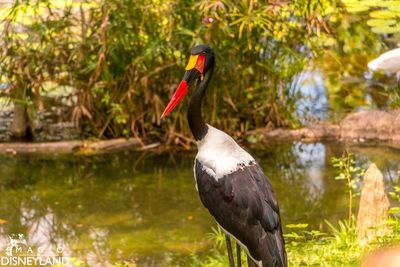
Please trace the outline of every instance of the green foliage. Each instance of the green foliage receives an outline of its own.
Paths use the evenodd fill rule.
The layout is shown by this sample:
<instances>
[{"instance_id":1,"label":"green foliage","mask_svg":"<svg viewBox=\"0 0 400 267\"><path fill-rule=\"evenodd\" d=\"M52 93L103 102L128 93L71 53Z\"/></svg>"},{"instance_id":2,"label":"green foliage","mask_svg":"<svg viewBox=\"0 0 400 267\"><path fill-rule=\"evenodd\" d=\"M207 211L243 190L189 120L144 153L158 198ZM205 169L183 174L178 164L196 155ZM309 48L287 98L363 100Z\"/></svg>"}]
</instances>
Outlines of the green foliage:
<instances>
[{"instance_id":1,"label":"green foliage","mask_svg":"<svg viewBox=\"0 0 400 267\"><path fill-rule=\"evenodd\" d=\"M355 247L357 241L356 236L356 224L354 219L350 219L352 220L339 221L337 226L336 227L332 224L330 222L326 221L326 223L329 227L333 235L333 239L335 240L336 244L339 248L351 250L354 245Z\"/></svg>"},{"instance_id":2,"label":"green foliage","mask_svg":"<svg viewBox=\"0 0 400 267\"><path fill-rule=\"evenodd\" d=\"M351 220L339 221L337 226L330 223L326 222L330 230L327 234L316 230L308 230L307 224L287 225L287 234L285 234L286 246L289 266L359 266L364 255L373 250L382 246L394 244L399 242L400 226L400 220L393 218L388 222L393 232L386 236L382 237L366 246L361 246L357 243L355 221ZM190 266L208 266L227 266L228 262L225 250L216 248L211 255L202 260L197 257L193 258Z\"/></svg>"},{"instance_id":3,"label":"green foliage","mask_svg":"<svg viewBox=\"0 0 400 267\"><path fill-rule=\"evenodd\" d=\"M339 173L338 174L335 178L337 180L345 180L347 181L347 185L349 190L355 190L357 187L358 182L359 184L360 179L364 173L364 170L359 167L356 166L355 163L354 155L347 151L341 156L343 157L337 158L333 157L331 160L334 167L338 169Z\"/></svg>"},{"instance_id":4,"label":"green foliage","mask_svg":"<svg viewBox=\"0 0 400 267\"><path fill-rule=\"evenodd\" d=\"M393 191L389 193L392 198L393 199L398 202L400 202L400 186L394 186Z\"/></svg>"},{"instance_id":5,"label":"green foliage","mask_svg":"<svg viewBox=\"0 0 400 267\"><path fill-rule=\"evenodd\" d=\"M368 12L370 19L366 22L371 28L372 31L378 34L391 34L400 32L400 1L396 0L379 0L375 1L363 0L343 0L344 3L348 11L353 13L362 12Z\"/></svg>"},{"instance_id":6,"label":"green foliage","mask_svg":"<svg viewBox=\"0 0 400 267\"><path fill-rule=\"evenodd\" d=\"M225 234L222 230L221 227L218 226L217 228L212 227L212 232L208 235L208 239L212 241L216 246L217 248L221 248L225 243Z\"/></svg>"},{"instance_id":7,"label":"green foliage","mask_svg":"<svg viewBox=\"0 0 400 267\"><path fill-rule=\"evenodd\" d=\"M221 267L225 266L229 266L229 262L226 256L217 252L222 251L226 251L226 241L225 234L221 227L217 226L217 228L212 227L212 232L208 236L213 243L215 248L215 252L208 256L206 261L203 259L201 259L195 255L192 255L191 262L190 266L195 267L199 266L216 267L221 266ZM242 266L244 266L246 257L247 257L244 251L242 249L241 252ZM233 254L236 255L236 248L236 246L232 246ZM231 238L233 245L235 241ZM235 255L235 262L237 257Z\"/></svg>"},{"instance_id":8,"label":"green foliage","mask_svg":"<svg viewBox=\"0 0 400 267\"><path fill-rule=\"evenodd\" d=\"M208 43L215 49L217 58L217 68L206 99L206 109L207 121L240 138L247 130L262 127L296 127L301 126L295 111L296 100L302 96L291 91L296 76L307 67L311 58L317 70L322 72L331 110L335 113L365 104L365 86L359 86L368 59L382 49L384 45L375 34L371 34L364 15L355 18L343 12L343 7L330 1L313 0L309 1L300 0L279 3L264 1L191 1L122 0L100 1L49 1L27 0L13 2L13 6L0 12L3 48L0 52L0 81L9 85L8 94L1 94L27 105L32 109L41 108L40 92L62 87L70 88L71 93L68 97L73 106L70 118L82 127L84 138L104 138L124 136L161 140L165 143L189 147L192 142L186 122L186 102L182 103L164 122L160 122L160 115L173 91L181 79L190 47L199 43ZM397 18L379 18L374 12L374 18L367 23L372 26L380 26L384 23L397 26ZM257 142L257 138L250 137L250 142Z\"/></svg>"},{"instance_id":9,"label":"green foliage","mask_svg":"<svg viewBox=\"0 0 400 267\"><path fill-rule=\"evenodd\" d=\"M187 147L190 142L184 105L171 115L167 123L161 123L160 115L169 97L181 78L190 47L199 43L208 43L214 48L217 58L217 69L207 97L207 107L208 121L237 135L246 130L267 125L296 127L299 123L294 114L296 96L290 90L294 76L302 70L310 57L329 35L328 17L340 10L328 1L300 1L273 3L266 1L199 1L155 0L68 1L60 2L31 0L14 2L12 8L1 14L5 19L1 25L3 46L0 56L3 64L0 68L1 80L9 84L10 94L22 88L29 92L29 99L38 99L40 90L46 90L46 85L67 86L73 89L71 99L74 105L72 119L81 125L85 136L108 137L124 136L147 137L160 139L169 144L177 143Z\"/></svg>"},{"instance_id":10,"label":"green foliage","mask_svg":"<svg viewBox=\"0 0 400 267\"><path fill-rule=\"evenodd\" d=\"M380 82L378 88L371 88L365 81L364 75L369 61L387 48L386 44L382 41L378 35L372 33L370 27L364 22L368 19L368 14L349 14L346 12L334 12L330 17L330 26L334 32L334 36L330 38L325 38L323 43L325 50L321 52L321 56L316 57L312 60L317 69L322 72L323 80L327 93L329 104L330 114L336 119L340 119L349 112L357 111L360 106L365 106L370 105L365 96L369 91L374 103L378 108L386 106L389 88L387 88L390 83Z\"/></svg>"},{"instance_id":11,"label":"green foliage","mask_svg":"<svg viewBox=\"0 0 400 267\"><path fill-rule=\"evenodd\" d=\"M389 192L389 194L393 200L397 203L400 203L400 186L394 186L393 189L393 191ZM391 208L389 212L394 215L397 216L400 214L400 208L399 206L395 206Z\"/></svg>"},{"instance_id":12,"label":"green foliage","mask_svg":"<svg viewBox=\"0 0 400 267\"><path fill-rule=\"evenodd\" d=\"M304 229L298 233L296 238L292 237L293 233L285 235L289 264L289 266L354 266L356 262L358 262L361 255L361 251L357 246L354 239L355 233L355 229L354 224L350 224L346 222L339 222L339 226L335 227L331 224L327 222L331 230L331 233L322 233L316 230L310 231Z\"/></svg>"},{"instance_id":13,"label":"green foliage","mask_svg":"<svg viewBox=\"0 0 400 267\"><path fill-rule=\"evenodd\" d=\"M332 158L331 160L334 167L338 170L338 175L334 178L337 180L342 180L346 181L347 190L349 198L349 207L348 218L349 222L353 221L353 213L352 215L353 201L354 193L357 189L360 181L364 173L364 170L356 166L354 156L353 154L346 151L341 158Z\"/></svg>"},{"instance_id":14,"label":"green foliage","mask_svg":"<svg viewBox=\"0 0 400 267\"><path fill-rule=\"evenodd\" d=\"M110 267L137 267L137 264L134 262L129 262L126 261L122 262L115 263Z\"/></svg>"}]
</instances>

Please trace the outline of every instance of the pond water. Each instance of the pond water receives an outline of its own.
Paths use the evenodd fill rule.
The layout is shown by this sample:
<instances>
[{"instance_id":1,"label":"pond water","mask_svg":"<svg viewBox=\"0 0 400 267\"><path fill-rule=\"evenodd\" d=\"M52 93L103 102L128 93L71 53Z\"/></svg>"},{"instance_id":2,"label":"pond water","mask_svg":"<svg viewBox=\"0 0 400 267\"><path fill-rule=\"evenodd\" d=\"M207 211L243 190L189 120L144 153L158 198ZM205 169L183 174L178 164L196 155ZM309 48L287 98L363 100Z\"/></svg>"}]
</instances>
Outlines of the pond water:
<instances>
[{"instance_id":1,"label":"pond water","mask_svg":"<svg viewBox=\"0 0 400 267\"><path fill-rule=\"evenodd\" d=\"M0 251L4 252L9 234L23 233L31 245L40 246L63 245L65 255L87 262L91 266L108 266L113 262L123 260L133 260L140 266L161 266L188 261L191 254L205 256L212 246L208 235L216 225L212 218L201 204L195 190L192 169L194 154L162 154L129 152L96 156L0 156ZM308 223L310 229L327 230L323 220L337 221L347 216L347 200L344 182L335 180L335 172L330 163L330 157L340 156L345 148L336 144L304 144L295 142L283 144L273 144L261 149L252 150L272 182L281 206L281 213L284 225L295 223ZM388 186L397 181L400 152L389 148L360 147L349 149L355 153L358 165L365 167L373 160L385 174Z\"/></svg>"}]
</instances>

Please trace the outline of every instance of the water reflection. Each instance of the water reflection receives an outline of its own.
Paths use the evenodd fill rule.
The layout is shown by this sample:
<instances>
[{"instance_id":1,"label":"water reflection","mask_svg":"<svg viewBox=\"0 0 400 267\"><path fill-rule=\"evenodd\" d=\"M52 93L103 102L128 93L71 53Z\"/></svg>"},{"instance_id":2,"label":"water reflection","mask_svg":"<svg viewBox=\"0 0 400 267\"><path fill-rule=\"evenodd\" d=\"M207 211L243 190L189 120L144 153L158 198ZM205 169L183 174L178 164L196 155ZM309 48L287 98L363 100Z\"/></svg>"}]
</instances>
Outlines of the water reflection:
<instances>
[{"instance_id":1,"label":"water reflection","mask_svg":"<svg viewBox=\"0 0 400 267\"><path fill-rule=\"evenodd\" d=\"M294 81L292 85L292 93L297 95L298 93L301 97L296 101L296 112L302 124L307 124L313 121L318 120L326 119L328 116L328 104L327 93L326 89L324 85L322 73L318 69L312 70L305 70L295 77Z\"/></svg>"},{"instance_id":2,"label":"water reflection","mask_svg":"<svg viewBox=\"0 0 400 267\"><path fill-rule=\"evenodd\" d=\"M362 68L356 68L352 69L352 75L339 79L336 75L332 78L312 64L296 76L291 86L291 94L299 96L295 102L296 110L296 114L303 125L307 125L322 120L348 115L344 110L352 111L367 110L373 108L383 109L387 107L398 100L398 89L394 80L380 73L374 75ZM333 96L342 90L348 92L350 96L337 98ZM351 62L344 61L343 64L349 65ZM344 104L344 107L337 107ZM329 80L334 79L334 83ZM328 102L328 93L330 98Z\"/></svg>"},{"instance_id":3,"label":"water reflection","mask_svg":"<svg viewBox=\"0 0 400 267\"><path fill-rule=\"evenodd\" d=\"M4 247L9 234L22 233L28 237L29 242L37 247L63 246L64 256L71 256L88 263L92 266L108 266L113 262L121 260L135 261L140 266L157 266L189 259L191 254L205 255L211 245L206 235L215 224L212 218L202 206L195 190L192 172L193 155L149 154L122 153L88 157L67 157L1 156L0 163L0 219L8 221L0 225L0 251L4 251ZM345 217L347 202L344 183L334 180L335 172L330 165L330 157L341 155L344 148L337 145L319 143L309 144L295 142L293 143L274 144L265 149L260 149L255 153L266 174L271 180L280 202L284 224L303 222L309 223L312 228L322 228L324 219L333 221ZM363 147L365 148L351 148L356 154L358 164L364 167L372 160L384 171L389 187L393 182L397 182L400 153L386 148Z\"/></svg>"},{"instance_id":4,"label":"water reflection","mask_svg":"<svg viewBox=\"0 0 400 267\"><path fill-rule=\"evenodd\" d=\"M322 143L308 144L303 144L300 142L295 142L293 146L293 152L298 159L299 163L303 168L305 172L305 176L308 181L306 185L308 188L308 195L313 198L317 198L318 196L323 194L324 188L323 170L321 169L326 165L325 158L325 147Z\"/></svg>"}]
</instances>

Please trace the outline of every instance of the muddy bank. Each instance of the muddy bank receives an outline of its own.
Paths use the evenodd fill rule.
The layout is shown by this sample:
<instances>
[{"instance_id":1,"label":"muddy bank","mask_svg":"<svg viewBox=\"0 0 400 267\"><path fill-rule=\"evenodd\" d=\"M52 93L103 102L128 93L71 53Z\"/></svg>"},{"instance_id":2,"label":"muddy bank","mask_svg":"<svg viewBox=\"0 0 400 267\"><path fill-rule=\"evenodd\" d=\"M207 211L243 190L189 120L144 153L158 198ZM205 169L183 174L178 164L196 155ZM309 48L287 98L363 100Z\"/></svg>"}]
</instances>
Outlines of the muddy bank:
<instances>
[{"instance_id":1,"label":"muddy bank","mask_svg":"<svg viewBox=\"0 0 400 267\"><path fill-rule=\"evenodd\" d=\"M317 141L332 140L349 143L380 142L390 144L397 147L400 147L400 110L384 111L378 111L363 111L351 114L339 123L335 124L325 122L308 126L304 128L293 130L288 129L258 130L255 132L261 132L263 136L263 140L267 142L271 140L299 140L312 142Z\"/></svg>"},{"instance_id":2,"label":"muddy bank","mask_svg":"<svg viewBox=\"0 0 400 267\"><path fill-rule=\"evenodd\" d=\"M308 126L304 128L294 130L288 129L275 129L271 130L263 129L257 129L251 133L261 133L264 142L275 141L282 141L299 140L307 142L328 141L337 141L351 144L374 143L384 144L393 147L400 148L400 110L394 110L392 111L362 111L348 115L344 120L337 124L333 124L325 122ZM117 138L117 139L94 141L67 141L51 142L29 143L20 142L14 143L0 143L0 153L8 153L12 154L27 153L55 154L72 153L80 153L85 154L122 151L130 149L143 150L158 148L161 147L159 143L149 145L144 147L135 139Z\"/></svg>"}]
</instances>

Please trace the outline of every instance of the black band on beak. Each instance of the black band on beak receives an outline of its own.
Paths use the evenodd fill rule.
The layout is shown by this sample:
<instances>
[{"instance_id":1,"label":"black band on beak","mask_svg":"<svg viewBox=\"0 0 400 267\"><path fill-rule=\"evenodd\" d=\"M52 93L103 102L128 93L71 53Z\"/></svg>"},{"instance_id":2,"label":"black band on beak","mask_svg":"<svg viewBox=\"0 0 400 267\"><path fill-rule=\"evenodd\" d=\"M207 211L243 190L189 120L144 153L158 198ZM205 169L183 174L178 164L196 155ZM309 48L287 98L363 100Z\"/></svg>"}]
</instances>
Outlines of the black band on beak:
<instances>
[{"instance_id":1,"label":"black band on beak","mask_svg":"<svg viewBox=\"0 0 400 267\"><path fill-rule=\"evenodd\" d=\"M185 80L188 84L190 86L194 84L194 82L195 82L201 77L201 73L197 70L196 69L193 69L186 71L182 79L183 80Z\"/></svg>"}]
</instances>

